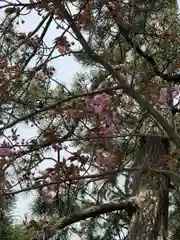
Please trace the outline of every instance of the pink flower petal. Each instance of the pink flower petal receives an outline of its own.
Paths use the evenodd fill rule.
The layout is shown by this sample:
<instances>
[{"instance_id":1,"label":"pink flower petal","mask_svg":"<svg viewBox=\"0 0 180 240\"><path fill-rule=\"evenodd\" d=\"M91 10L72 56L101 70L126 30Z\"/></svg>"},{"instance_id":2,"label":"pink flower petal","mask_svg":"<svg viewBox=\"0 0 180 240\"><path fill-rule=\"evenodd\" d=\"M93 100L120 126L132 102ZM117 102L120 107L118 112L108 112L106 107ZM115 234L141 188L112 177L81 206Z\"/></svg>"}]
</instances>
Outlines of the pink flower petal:
<instances>
[{"instance_id":1,"label":"pink flower petal","mask_svg":"<svg viewBox=\"0 0 180 240\"><path fill-rule=\"evenodd\" d=\"M99 94L95 96L94 95L93 102L95 105L102 105L103 101L103 99L102 95L99 95Z\"/></svg>"},{"instance_id":2,"label":"pink flower petal","mask_svg":"<svg viewBox=\"0 0 180 240\"><path fill-rule=\"evenodd\" d=\"M0 156L3 157L8 156L12 156L13 154L13 153L11 149L12 148L6 148L0 147Z\"/></svg>"},{"instance_id":3,"label":"pink flower petal","mask_svg":"<svg viewBox=\"0 0 180 240\"><path fill-rule=\"evenodd\" d=\"M103 106L102 105L98 106L96 106L98 105L94 106L94 111L95 113L100 115L103 111Z\"/></svg>"}]
</instances>

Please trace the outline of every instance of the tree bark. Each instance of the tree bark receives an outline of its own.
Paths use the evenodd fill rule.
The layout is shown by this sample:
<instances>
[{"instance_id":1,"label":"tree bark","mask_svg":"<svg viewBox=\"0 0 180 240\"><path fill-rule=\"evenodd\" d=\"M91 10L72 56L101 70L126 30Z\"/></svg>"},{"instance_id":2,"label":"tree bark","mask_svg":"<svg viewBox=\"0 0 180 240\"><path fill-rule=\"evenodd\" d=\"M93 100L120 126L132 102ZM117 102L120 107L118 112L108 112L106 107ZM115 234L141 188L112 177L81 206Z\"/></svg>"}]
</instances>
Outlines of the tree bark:
<instances>
[{"instance_id":1,"label":"tree bark","mask_svg":"<svg viewBox=\"0 0 180 240\"><path fill-rule=\"evenodd\" d=\"M160 137L149 136L147 137L142 137L140 140L139 152L138 153L135 165L139 167L142 166L142 170L141 173L135 173L133 181L133 195L139 197L140 205L139 209L132 217L128 236L128 240L167 240L168 218L168 211L169 179L167 176L159 175L148 172L148 166L159 169L167 169L167 162L162 160L162 156L169 155L170 148L168 139L164 139Z\"/></svg>"}]
</instances>

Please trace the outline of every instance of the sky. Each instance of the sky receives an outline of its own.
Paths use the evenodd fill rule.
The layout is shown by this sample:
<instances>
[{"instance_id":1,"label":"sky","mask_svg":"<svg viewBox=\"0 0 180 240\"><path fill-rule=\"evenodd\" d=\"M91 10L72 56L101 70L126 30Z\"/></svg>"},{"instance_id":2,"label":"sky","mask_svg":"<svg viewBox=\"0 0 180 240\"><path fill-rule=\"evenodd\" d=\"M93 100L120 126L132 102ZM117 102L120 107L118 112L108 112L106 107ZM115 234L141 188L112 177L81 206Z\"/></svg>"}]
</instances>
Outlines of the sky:
<instances>
[{"instance_id":1,"label":"sky","mask_svg":"<svg viewBox=\"0 0 180 240\"><path fill-rule=\"evenodd\" d=\"M82 67L80 65L75 59L73 56L65 56L51 61L52 65L55 67L56 71L55 77L57 81L70 86L73 81L73 79L74 75L78 72L83 71ZM14 212L18 219L18 217L23 218L24 214L28 212L29 212L29 205L30 205L32 201L32 197L28 194L29 195L21 194L23 195L19 195L19 201L17 202L17 206ZM25 22L25 24L20 24L18 28L19 28L20 31L25 32L29 32L35 28L40 19L38 15L34 12L33 14L29 15L24 18ZM46 45L51 45L55 38L61 35L60 31L56 29L55 25L52 24L48 32L48 36L45 36L44 41L48 44ZM28 136L28 138L37 133L33 132L32 133L32 129L30 129L25 125L26 126L21 126L21 130L22 134ZM53 161L47 160L49 161L44 161L40 166L41 170L46 168L52 166ZM61 152L61 156L67 156L67 154L64 150L64 152ZM53 153L50 153L49 155L53 157Z\"/></svg>"},{"instance_id":2,"label":"sky","mask_svg":"<svg viewBox=\"0 0 180 240\"><path fill-rule=\"evenodd\" d=\"M75 59L73 56L64 56L66 57L61 57L57 59L52 60L51 64L55 67L56 70L55 77L56 80L61 83L66 84L66 86L70 86L73 81L73 78L77 72L85 71ZM28 212L29 214L29 207L33 197L32 193L27 195L23 193L18 195L18 199L16 207L14 210L14 215L17 220L22 220L20 219L24 218L24 214ZM18 32L25 32L27 33L35 29L40 21L41 18L37 15L35 11L29 15L26 16L22 19L26 22L23 24L20 23L17 27ZM61 35L61 31L56 29L55 25L52 24L48 31L48 34L45 36L44 41L45 41L47 45L52 45L53 42L55 38ZM32 138L36 135L36 131L33 129L24 124L20 124L19 128L18 130L21 137L27 139ZM53 162L49 160L48 161L44 161L40 166L40 170L45 169L51 166L52 166ZM67 155L66 151L62 151L60 155L66 157ZM0 19L2 19L4 14L3 13L1 9L0 11ZM48 155L53 157L53 153L52 152ZM0 7L1 5L1 0L0 2Z\"/></svg>"},{"instance_id":3,"label":"sky","mask_svg":"<svg viewBox=\"0 0 180 240\"><path fill-rule=\"evenodd\" d=\"M55 67L56 71L56 80L67 85L70 85L73 81L74 74L81 71L86 71L86 69L83 69L78 62L77 63L73 56L65 56L67 57L62 57L52 61L52 65ZM17 203L16 209L14 209L14 213L17 218L19 219L23 218L25 213L29 212L29 206L32 201L33 196L22 194L23 195L19 195L19 199ZM21 32L29 32L34 29L37 25L40 19L38 15L35 12L29 15L28 15L23 18L25 20L25 24L20 24L17 29ZM60 36L60 31L56 29L55 25L52 25L48 32L48 34L45 38L45 42L47 42L47 44L52 44L53 41L55 37ZM21 136L30 138L36 135L36 132L34 131L26 125L25 124L21 124L20 128L19 128ZM45 161L41 166L42 169L51 166L52 162L50 161ZM0 18L4 17L3 16L2 10L0 10ZM178 0L178 5L180 2L180 0ZM65 151L63 154L66 155ZM1 5L1 0L0 2L0 7Z\"/></svg>"}]
</instances>

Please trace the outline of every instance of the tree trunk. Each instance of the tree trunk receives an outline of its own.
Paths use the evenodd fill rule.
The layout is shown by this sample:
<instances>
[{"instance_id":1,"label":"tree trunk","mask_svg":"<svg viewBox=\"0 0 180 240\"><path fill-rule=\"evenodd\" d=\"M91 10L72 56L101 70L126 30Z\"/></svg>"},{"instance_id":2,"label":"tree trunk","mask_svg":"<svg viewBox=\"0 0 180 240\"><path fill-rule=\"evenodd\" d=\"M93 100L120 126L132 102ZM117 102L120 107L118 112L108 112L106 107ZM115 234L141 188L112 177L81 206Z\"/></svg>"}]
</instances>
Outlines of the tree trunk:
<instances>
[{"instance_id":1,"label":"tree trunk","mask_svg":"<svg viewBox=\"0 0 180 240\"><path fill-rule=\"evenodd\" d=\"M128 240L167 240L168 216L168 208L169 182L169 178L165 176L146 171L134 173L133 186L133 195L138 196L141 204L139 210L132 216L131 223L129 231ZM139 150L135 165L141 167L145 170L142 166L147 166L152 167L158 169L166 169L167 165L167 162L162 160L162 156L169 155L169 143L168 139L163 138L159 137L150 136L146 137L141 137L140 142Z\"/></svg>"}]
</instances>

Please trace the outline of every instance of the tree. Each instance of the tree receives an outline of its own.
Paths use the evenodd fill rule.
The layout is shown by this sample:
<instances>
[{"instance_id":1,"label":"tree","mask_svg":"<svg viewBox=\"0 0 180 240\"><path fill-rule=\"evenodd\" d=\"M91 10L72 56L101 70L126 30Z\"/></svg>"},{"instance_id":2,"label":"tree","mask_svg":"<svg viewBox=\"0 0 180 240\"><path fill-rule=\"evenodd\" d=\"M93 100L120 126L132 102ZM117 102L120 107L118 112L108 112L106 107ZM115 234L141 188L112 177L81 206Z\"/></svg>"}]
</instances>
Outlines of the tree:
<instances>
[{"instance_id":1,"label":"tree","mask_svg":"<svg viewBox=\"0 0 180 240\"><path fill-rule=\"evenodd\" d=\"M53 215L31 220L26 226L34 239L46 237L46 233L54 233L62 229L68 230L68 234L75 233L82 238L94 239L170 239L174 233L172 228L168 230L169 180L176 186L179 179L177 171L180 142L178 133L179 129L178 108L179 101L173 102L179 95L179 22L176 1L132 1L126 2L120 1L31 1L25 2L21 1L11 3L3 2L0 9L5 9L6 17L2 24L2 39L8 35L7 26L23 19L23 14L29 14L33 9L40 15L41 20L34 32L24 33L13 33L16 40L9 46L13 49L7 49L2 41L2 47L1 67L3 87L1 91L2 122L1 133L6 139L2 144L0 153L2 163L1 193L2 197L17 194L24 191L36 190L40 197L41 205L48 201L55 203ZM53 58L73 55L82 63L88 65L91 70L90 74L79 74L71 90L57 81L55 89L51 86L55 69L49 65ZM38 134L33 140L25 141L18 134L18 124L24 121L38 130ZM56 155L53 160L55 164L37 176L37 166L46 159L46 150L53 150ZM63 32L60 36L54 39L53 47L47 46L44 38L53 23ZM3 174L13 170L15 181L12 185ZM67 141L72 142L78 151L73 151L64 145ZM68 32L81 46L79 50L67 34ZM61 158L62 149L66 151L71 155L66 158ZM11 129L11 137L5 132ZM59 55L55 56L55 50L59 50ZM13 189L16 185L21 187L17 190ZM41 28L41 33L36 34ZM13 146L17 148L12 151ZM100 233L99 229L104 230Z\"/></svg>"},{"instance_id":2,"label":"tree","mask_svg":"<svg viewBox=\"0 0 180 240\"><path fill-rule=\"evenodd\" d=\"M3 208L1 208L1 212L0 231L0 236L2 240L28 240L29 238L27 234L27 231L25 227L19 224L14 225L14 217L12 213L13 208L16 207L16 202L14 197L6 199L5 200L3 206Z\"/></svg>"}]
</instances>

